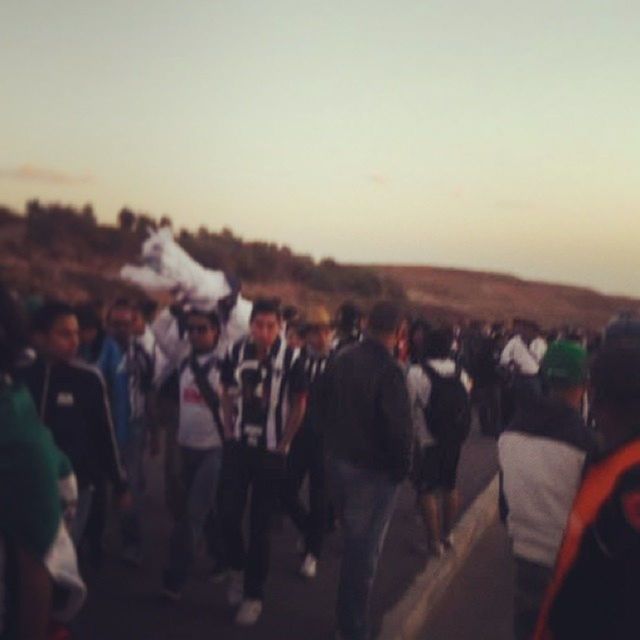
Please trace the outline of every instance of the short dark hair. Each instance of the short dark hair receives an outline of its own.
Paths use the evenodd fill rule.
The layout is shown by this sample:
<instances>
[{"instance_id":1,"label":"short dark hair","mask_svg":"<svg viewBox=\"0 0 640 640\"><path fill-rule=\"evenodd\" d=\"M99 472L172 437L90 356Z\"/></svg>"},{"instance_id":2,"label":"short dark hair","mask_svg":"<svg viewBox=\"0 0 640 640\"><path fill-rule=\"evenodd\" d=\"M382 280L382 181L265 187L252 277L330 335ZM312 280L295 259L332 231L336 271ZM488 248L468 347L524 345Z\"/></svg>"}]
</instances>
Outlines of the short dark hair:
<instances>
[{"instance_id":1,"label":"short dark hair","mask_svg":"<svg viewBox=\"0 0 640 640\"><path fill-rule=\"evenodd\" d=\"M72 316L76 316L76 313L72 306L65 302L52 300L45 302L34 314L31 323L31 328L34 333L49 333L58 319L62 317Z\"/></svg>"},{"instance_id":2,"label":"short dark hair","mask_svg":"<svg viewBox=\"0 0 640 640\"><path fill-rule=\"evenodd\" d=\"M26 343L26 318L23 311L18 302L6 287L0 282L0 374L14 375L18 359ZM3 381L0 376L0 387Z\"/></svg>"},{"instance_id":3,"label":"short dark hair","mask_svg":"<svg viewBox=\"0 0 640 640\"><path fill-rule=\"evenodd\" d=\"M427 358L445 358L450 355L454 337L453 328L449 325L444 325L430 330L426 339L425 354Z\"/></svg>"},{"instance_id":4,"label":"short dark hair","mask_svg":"<svg viewBox=\"0 0 640 640\"><path fill-rule=\"evenodd\" d=\"M286 305L282 310L282 317L285 322L290 323L294 321L299 318L299 311L297 307L293 305Z\"/></svg>"},{"instance_id":5,"label":"short dark hair","mask_svg":"<svg viewBox=\"0 0 640 640\"><path fill-rule=\"evenodd\" d=\"M401 320L401 315L399 307L390 301L380 301L374 305L369 315L368 326L370 332L374 334L390 334L397 330Z\"/></svg>"},{"instance_id":6,"label":"short dark hair","mask_svg":"<svg viewBox=\"0 0 640 640\"><path fill-rule=\"evenodd\" d=\"M282 318L280 302L277 298L258 298L253 303L250 319L251 323L259 315L275 315L279 322Z\"/></svg>"},{"instance_id":7,"label":"short dark hair","mask_svg":"<svg viewBox=\"0 0 640 640\"><path fill-rule=\"evenodd\" d=\"M591 367L591 382L593 389L593 402L610 407L622 415L632 417L640 411L640 347L616 347L606 347L595 357Z\"/></svg>"},{"instance_id":8,"label":"short dark hair","mask_svg":"<svg viewBox=\"0 0 640 640\"><path fill-rule=\"evenodd\" d=\"M99 314L94 305L90 304L84 304L76 307L75 312L81 329L93 329L102 330L102 322Z\"/></svg>"},{"instance_id":9,"label":"short dark hair","mask_svg":"<svg viewBox=\"0 0 640 640\"><path fill-rule=\"evenodd\" d=\"M194 308L189 310L186 316L187 320L192 317L196 316L199 317L204 318L214 327L220 332L221 325L219 316L215 310L206 311L200 309Z\"/></svg>"},{"instance_id":10,"label":"short dark hair","mask_svg":"<svg viewBox=\"0 0 640 640\"><path fill-rule=\"evenodd\" d=\"M120 310L125 310L134 311L134 305L126 298L121 298L116 299L110 306L107 312L107 319L109 319L113 311L117 309Z\"/></svg>"}]
</instances>

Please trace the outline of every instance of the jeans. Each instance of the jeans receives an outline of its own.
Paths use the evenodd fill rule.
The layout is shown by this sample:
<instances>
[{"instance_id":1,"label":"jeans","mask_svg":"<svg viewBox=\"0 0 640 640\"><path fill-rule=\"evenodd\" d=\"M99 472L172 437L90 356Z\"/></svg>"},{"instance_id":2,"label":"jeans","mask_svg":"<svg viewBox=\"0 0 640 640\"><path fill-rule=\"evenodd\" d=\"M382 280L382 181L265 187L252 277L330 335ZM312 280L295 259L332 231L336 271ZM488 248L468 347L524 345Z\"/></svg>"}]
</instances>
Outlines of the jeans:
<instances>
[{"instance_id":1,"label":"jeans","mask_svg":"<svg viewBox=\"0 0 640 640\"><path fill-rule=\"evenodd\" d=\"M319 434L311 429L306 428L300 430L294 440L287 461L287 474L283 484L281 495L281 500L288 514L297 528L305 537L306 552L313 554L316 558L320 558L326 521L325 510L326 489L325 484L325 464L322 440ZM304 506L300 499L300 490L307 472L309 477L309 510Z\"/></svg>"},{"instance_id":2,"label":"jeans","mask_svg":"<svg viewBox=\"0 0 640 640\"><path fill-rule=\"evenodd\" d=\"M130 426L131 434L128 440L120 446L121 461L126 473L129 487L133 501L133 507L121 515L121 529L124 548L133 548L139 552L141 544L141 538L139 518L141 503L145 488L145 482L143 462L145 439L144 421L132 421Z\"/></svg>"},{"instance_id":3,"label":"jeans","mask_svg":"<svg viewBox=\"0 0 640 640\"><path fill-rule=\"evenodd\" d=\"M82 540L87 524L92 506L93 494L94 490L93 486L89 485L79 490L76 513L71 526L70 535L77 550Z\"/></svg>"},{"instance_id":4,"label":"jeans","mask_svg":"<svg viewBox=\"0 0 640 640\"><path fill-rule=\"evenodd\" d=\"M194 557L197 539L204 534L205 525L211 511L215 508L222 461L222 448L200 450L182 447L182 468L183 482L186 490L184 501L170 539L169 561L166 575L176 588L180 588L185 582Z\"/></svg>"},{"instance_id":5,"label":"jeans","mask_svg":"<svg viewBox=\"0 0 640 640\"><path fill-rule=\"evenodd\" d=\"M264 595L264 587L268 573L270 554L270 527L285 469L285 456L229 441L225 446L222 469L222 525L224 530L225 546L230 568L237 571L244 571L244 598L263 600ZM251 497L249 521L249 544L246 552L243 537L243 518L250 487L252 493Z\"/></svg>"},{"instance_id":6,"label":"jeans","mask_svg":"<svg viewBox=\"0 0 640 640\"><path fill-rule=\"evenodd\" d=\"M336 611L338 628L343 637L352 640L367 640L369 636L369 614L370 596L377 569L378 562L395 505L399 484L391 480L386 474L359 468L343 460L330 457L329 462L332 485L343 530L344 548L338 591Z\"/></svg>"}]
</instances>

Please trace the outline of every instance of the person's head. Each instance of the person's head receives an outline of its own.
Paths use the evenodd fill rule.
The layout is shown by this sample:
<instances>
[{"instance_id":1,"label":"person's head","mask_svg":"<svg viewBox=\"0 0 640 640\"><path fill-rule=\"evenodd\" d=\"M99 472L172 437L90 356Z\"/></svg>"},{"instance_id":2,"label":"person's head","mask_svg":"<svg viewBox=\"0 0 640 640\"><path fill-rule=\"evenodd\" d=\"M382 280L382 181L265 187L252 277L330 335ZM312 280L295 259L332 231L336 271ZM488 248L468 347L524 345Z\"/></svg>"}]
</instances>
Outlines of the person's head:
<instances>
[{"instance_id":1,"label":"person's head","mask_svg":"<svg viewBox=\"0 0 640 640\"><path fill-rule=\"evenodd\" d=\"M75 308L76 316L78 320L80 333L80 345L92 345L102 330L102 321L94 305L88 304L84 304Z\"/></svg>"},{"instance_id":2,"label":"person's head","mask_svg":"<svg viewBox=\"0 0 640 640\"><path fill-rule=\"evenodd\" d=\"M324 306L320 305L310 308L306 317L305 338L307 344L312 351L321 355L327 355L330 351L334 333L332 326L330 314Z\"/></svg>"},{"instance_id":3,"label":"person's head","mask_svg":"<svg viewBox=\"0 0 640 640\"><path fill-rule=\"evenodd\" d=\"M68 362L76 356L79 345L79 324L74 309L66 303L57 301L50 301L45 303L37 310L32 319L31 328L35 343L39 351L48 359L54 361Z\"/></svg>"},{"instance_id":4,"label":"person's head","mask_svg":"<svg viewBox=\"0 0 640 640\"><path fill-rule=\"evenodd\" d=\"M294 349L301 348L304 342L303 329L301 324L297 321L286 324L288 325L286 327L285 339L288 346Z\"/></svg>"},{"instance_id":5,"label":"person's head","mask_svg":"<svg viewBox=\"0 0 640 640\"><path fill-rule=\"evenodd\" d=\"M442 326L431 329L427 335L425 351L426 358L431 359L445 359L450 357L452 347L454 338L453 328L449 325L442 325Z\"/></svg>"},{"instance_id":6,"label":"person's head","mask_svg":"<svg viewBox=\"0 0 640 640\"><path fill-rule=\"evenodd\" d=\"M423 319L417 319L412 323L409 334L409 344L411 359L415 362L420 362L424 359L427 338L430 328L429 324Z\"/></svg>"},{"instance_id":7,"label":"person's head","mask_svg":"<svg viewBox=\"0 0 640 640\"><path fill-rule=\"evenodd\" d=\"M141 305L140 303L136 303L131 305L131 318L132 316L131 329L132 335L138 337L144 335L146 328L147 321Z\"/></svg>"},{"instance_id":8,"label":"person's head","mask_svg":"<svg viewBox=\"0 0 640 640\"><path fill-rule=\"evenodd\" d=\"M402 321L400 310L396 305L388 301L380 301L374 305L369 315L367 329L370 336L391 350L393 350L397 344Z\"/></svg>"},{"instance_id":9,"label":"person's head","mask_svg":"<svg viewBox=\"0 0 640 640\"><path fill-rule=\"evenodd\" d=\"M275 299L259 298L254 301L250 317L250 334L253 341L261 350L268 351L276 341L280 332L282 319L279 301Z\"/></svg>"},{"instance_id":10,"label":"person's head","mask_svg":"<svg viewBox=\"0 0 640 640\"><path fill-rule=\"evenodd\" d=\"M605 347L594 359L591 369L591 406L597 429L607 448L614 447L635 436L640 436L640 347L623 346Z\"/></svg>"},{"instance_id":11,"label":"person's head","mask_svg":"<svg viewBox=\"0 0 640 640\"><path fill-rule=\"evenodd\" d=\"M134 329L134 312L131 303L125 299L117 299L109 310L107 316L107 327L114 339L123 346L128 344L132 336Z\"/></svg>"},{"instance_id":12,"label":"person's head","mask_svg":"<svg viewBox=\"0 0 640 640\"><path fill-rule=\"evenodd\" d=\"M361 309L354 303L350 301L346 301L336 310L335 323L336 330L340 338L357 337L362 329L362 323L363 315Z\"/></svg>"},{"instance_id":13,"label":"person's head","mask_svg":"<svg viewBox=\"0 0 640 640\"><path fill-rule=\"evenodd\" d=\"M26 344L26 319L17 301L4 285L0 284L0 387L2 383L2 379L6 376L13 377L18 360Z\"/></svg>"},{"instance_id":14,"label":"person's head","mask_svg":"<svg viewBox=\"0 0 640 640\"><path fill-rule=\"evenodd\" d=\"M640 318L629 312L620 314L609 322L603 333L603 342L605 346L619 346L640 347Z\"/></svg>"},{"instance_id":15,"label":"person's head","mask_svg":"<svg viewBox=\"0 0 640 640\"><path fill-rule=\"evenodd\" d=\"M573 341L565 340L559 340L550 344L541 363L541 372L551 396L559 399L576 410L580 409L586 388L588 376L588 358L586 350L579 344Z\"/></svg>"},{"instance_id":16,"label":"person's head","mask_svg":"<svg viewBox=\"0 0 640 640\"><path fill-rule=\"evenodd\" d=\"M216 311L210 311L207 312L193 309L189 312L186 320L186 324L189 340L192 348L195 353L205 353L213 350L216 346L218 342L220 333L220 321Z\"/></svg>"}]
</instances>

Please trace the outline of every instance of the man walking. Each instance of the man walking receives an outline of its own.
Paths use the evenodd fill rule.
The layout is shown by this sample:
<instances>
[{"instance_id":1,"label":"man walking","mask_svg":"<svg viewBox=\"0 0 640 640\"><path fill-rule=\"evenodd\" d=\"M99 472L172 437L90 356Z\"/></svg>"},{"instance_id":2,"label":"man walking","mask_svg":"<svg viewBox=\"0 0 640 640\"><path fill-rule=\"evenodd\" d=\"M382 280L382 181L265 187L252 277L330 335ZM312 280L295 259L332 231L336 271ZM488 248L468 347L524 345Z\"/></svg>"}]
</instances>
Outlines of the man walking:
<instances>
[{"instance_id":1,"label":"man walking","mask_svg":"<svg viewBox=\"0 0 640 640\"><path fill-rule=\"evenodd\" d=\"M401 317L398 308L387 302L380 302L374 306L369 318L368 335L364 341L345 348L337 357L327 373L327 397L324 427L334 494L343 528L345 545L337 599L337 624L340 637L352 640L369 639L369 601L378 561L392 514L399 485L407 475L410 466L412 426L408 395L403 373L393 357Z\"/></svg>"}]
</instances>

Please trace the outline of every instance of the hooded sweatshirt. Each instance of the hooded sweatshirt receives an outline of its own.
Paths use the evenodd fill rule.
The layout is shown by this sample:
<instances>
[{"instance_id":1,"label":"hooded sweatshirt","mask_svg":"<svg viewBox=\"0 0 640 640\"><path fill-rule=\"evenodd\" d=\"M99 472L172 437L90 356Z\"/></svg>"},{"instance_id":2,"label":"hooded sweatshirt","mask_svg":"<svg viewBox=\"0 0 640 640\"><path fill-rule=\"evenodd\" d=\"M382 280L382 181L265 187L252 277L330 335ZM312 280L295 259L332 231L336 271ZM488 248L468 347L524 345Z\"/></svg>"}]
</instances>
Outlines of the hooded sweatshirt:
<instances>
[{"instance_id":1,"label":"hooded sweatshirt","mask_svg":"<svg viewBox=\"0 0 640 640\"><path fill-rule=\"evenodd\" d=\"M579 413L565 404L548 398L541 398L536 404L518 412L498 441L498 450L502 484L502 498L506 502L508 531L512 541L514 555L546 567L553 567L574 498L580 483L587 458L593 451L593 440Z\"/></svg>"}]
</instances>

